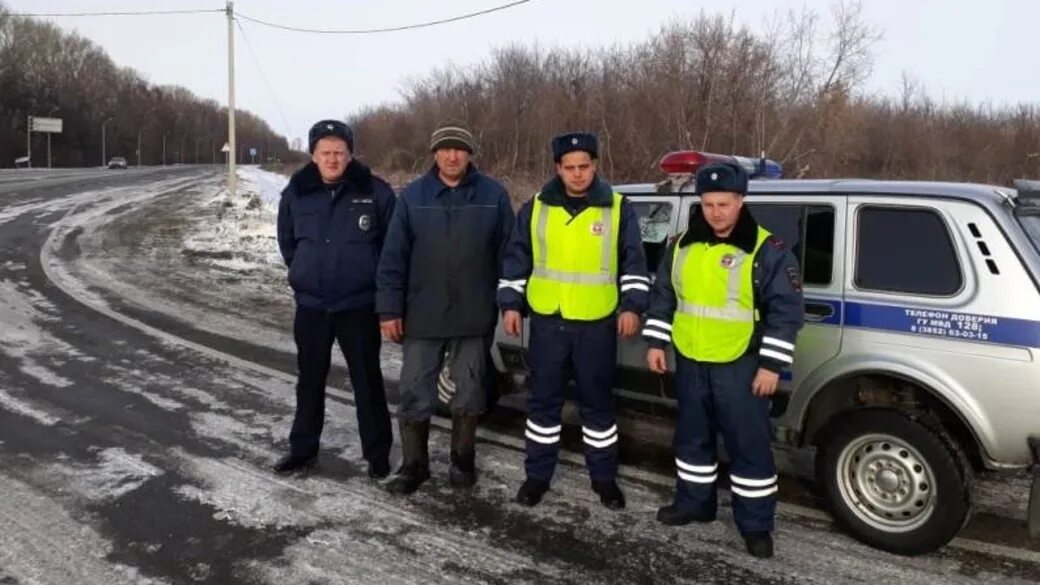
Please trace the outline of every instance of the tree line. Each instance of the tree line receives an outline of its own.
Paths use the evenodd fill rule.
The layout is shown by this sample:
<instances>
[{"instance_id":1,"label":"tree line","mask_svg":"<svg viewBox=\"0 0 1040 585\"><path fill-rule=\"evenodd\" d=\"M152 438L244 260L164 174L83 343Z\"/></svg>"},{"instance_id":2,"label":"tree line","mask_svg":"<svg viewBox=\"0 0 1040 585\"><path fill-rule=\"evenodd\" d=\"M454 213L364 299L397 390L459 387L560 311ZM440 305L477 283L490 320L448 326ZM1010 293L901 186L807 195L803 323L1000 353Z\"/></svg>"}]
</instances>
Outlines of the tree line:
<instances>
[{"instance_id":1,"label":"tree line","mask_svg":"<svg viewBox=\"0 0 1040 585\"><path fill-rule=\"evenodd\" d=\"M102 143L105 157L124 156L132 166L138 163L138 143L142 165L162 165L164 148L166 164L221 163L225 160L221 149L227 140L227 108L212 100L200 98L183 87L153 85L132 69L116 65L104 50L88 39L64 31L48 22L13 15L0 2L0 167L9 167L26 154L28 116L62 118L62 133L51 137L51 155L54 166L94 166L103 164ZM275 133L262 119L248 112L235 110L239 162L250 162L249 148L254 146L262 157L294 157L285 138ZM31 133L32 164L37 167L47 165L47 136L42 133Z\"/></svg>"},{"instance_id":2,"label":"tree line","mask_svg":"<svg viewBox=\"0 0 1040 585\"><path fill-rule=\"evenodd\" d=\"M925 93L908 75L896 95L880 96L864 92L879 32L864 22L858 3L842 1L825 18L811 11L793 12L776 18L764 32L755 33L724 16L710 15L670 22L642 43L594 50L570 50L514 45L496 50L489 59L473 67L446 66L407 86L399 103L367 108L348 117L357 130L357 151L380 169L420 172L431 162L426 143L431 130L448 119L468 123L479 139L478 163L488 171L507 177L528 176L528 184L553 172L548 146L551 136L567 130L592 130L601 141L601 169L611 181L643 181L661 176L657 166L662 155L672 150L690 149L773 158L783 165L786 177L856 177L977 181L1006 184L1013 178L1040 175L1040 113L1034 104L1005 107L939 102Z\"/></svg>"}]
</instances>

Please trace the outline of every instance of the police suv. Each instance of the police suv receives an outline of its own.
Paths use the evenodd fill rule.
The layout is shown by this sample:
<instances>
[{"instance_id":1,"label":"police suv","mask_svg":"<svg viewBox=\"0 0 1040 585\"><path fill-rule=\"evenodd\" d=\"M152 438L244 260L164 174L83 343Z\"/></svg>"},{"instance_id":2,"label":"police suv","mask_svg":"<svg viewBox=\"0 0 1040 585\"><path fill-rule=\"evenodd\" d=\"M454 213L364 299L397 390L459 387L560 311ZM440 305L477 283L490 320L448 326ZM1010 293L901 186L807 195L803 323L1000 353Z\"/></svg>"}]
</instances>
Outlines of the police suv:
<instances>
[{"instance_id":1,"label":"police suv","mask_svg":"<svg viewBox=\"0 0 1040 585\"><path fill-rule=\"evenodd\" d=\"M718 161L739 162L753 175L746 202L758 222L791 247L801 266L806 320L797 340L794 367L783 375L772 409L776 441L799 447L816 446L816 473L836 520L861 541L900 555L932 551L950 541L970 517L974 473L1034 466L1028 518L1031 536L1040 536L1040 376L1040 183L1016 182L1016 188L957 183L852 180L780 180L781 166L769 160L684 151L667 154L659 164L668 177L659 183L614 186L637 209L650 271L653 275L668 243L682 233L698 199L693 193L692 176L701 165ZM638 337L619 341L617 395L643 403L675 407L673 378L654 375L645 367L646 343ZM526 336L507 337L499 326L492 354L497 371L515 380L524 377ZM453 391L449 372L441 378L440 401L449 402Z\"/></svg>"}]
</instances>

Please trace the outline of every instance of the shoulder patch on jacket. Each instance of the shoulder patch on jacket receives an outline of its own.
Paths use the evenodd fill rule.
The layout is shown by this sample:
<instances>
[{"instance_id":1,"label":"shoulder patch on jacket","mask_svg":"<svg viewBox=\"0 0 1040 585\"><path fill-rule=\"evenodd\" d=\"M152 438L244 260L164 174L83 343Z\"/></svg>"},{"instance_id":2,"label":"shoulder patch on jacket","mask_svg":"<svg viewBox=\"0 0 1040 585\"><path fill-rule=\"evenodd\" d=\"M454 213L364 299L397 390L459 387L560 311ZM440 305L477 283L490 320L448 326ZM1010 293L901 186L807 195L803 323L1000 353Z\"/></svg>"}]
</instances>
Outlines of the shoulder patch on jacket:
<instances>
[{"instance_id":1,"label":"shoulder patch on jacket","mask_svg":"<svg viewBox=\"0 0 1040 585\"><path fill-rule=\"evenodd\" d=\"M786 250L786 245L782 239L772 234L767 240L773 247L779 250Z\"/></svg>"},{"instance_id":2,"label":"shoulder patch on jacket","mask_svg":"<svg viewBox=\"0 0 1040 585\"><path fill-rule=\"evenodd\" d=\"M786 266L786 273L789 281L793 289L797 292L802 292L802 285L800 277L798 273L798 269L794 266Z\"/></svg>"}]
</instances>

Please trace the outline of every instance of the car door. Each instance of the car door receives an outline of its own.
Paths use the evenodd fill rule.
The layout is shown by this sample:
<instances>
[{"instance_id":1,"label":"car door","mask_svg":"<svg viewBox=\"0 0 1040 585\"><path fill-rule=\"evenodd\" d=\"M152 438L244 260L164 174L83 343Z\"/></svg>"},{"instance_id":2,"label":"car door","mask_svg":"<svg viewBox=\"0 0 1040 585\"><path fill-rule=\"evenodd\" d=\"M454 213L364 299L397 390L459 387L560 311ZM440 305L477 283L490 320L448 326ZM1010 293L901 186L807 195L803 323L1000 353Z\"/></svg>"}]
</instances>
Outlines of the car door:
<instances>
[{"instance_id":1,"label":"car door","mask_svg":"<svg viewBox=\"0 0 1040 585\"><path fill-rule=\"evenodd\" d=\"M781 380L781 394L775 402L774 414L782 412L791 393L825 364L839 353L842 340L842 302L844 286L844 266L843 257L847 202L845 196L804 195L754 195L748 197L747 204L759 224L783 240L795 256L800 266L805 307L805 323L797 338L793 368L783 373Z\"/></svg>"},{"instance_id":2,"label":"car door","mask_svg":"<svg viewBox=\"0 0 1040 585\"><path fill-rule=\"evenodd\" d=\"M674 195L630 195L627 200L638 216L644 251L646 255L649 273L653 282L658 265L663 257L667 247L676 232L679 212L679 198ZM619 393L623 395L631 392L639 394L645 400L645 395L663 397L664 391L661 377L650 373L646 367L645 358L648 346L640 334L631 338L619 339L617 354L618 367L616 381ZM642 316L640 332L646 317Z\"/></svg>"}]
</instances>

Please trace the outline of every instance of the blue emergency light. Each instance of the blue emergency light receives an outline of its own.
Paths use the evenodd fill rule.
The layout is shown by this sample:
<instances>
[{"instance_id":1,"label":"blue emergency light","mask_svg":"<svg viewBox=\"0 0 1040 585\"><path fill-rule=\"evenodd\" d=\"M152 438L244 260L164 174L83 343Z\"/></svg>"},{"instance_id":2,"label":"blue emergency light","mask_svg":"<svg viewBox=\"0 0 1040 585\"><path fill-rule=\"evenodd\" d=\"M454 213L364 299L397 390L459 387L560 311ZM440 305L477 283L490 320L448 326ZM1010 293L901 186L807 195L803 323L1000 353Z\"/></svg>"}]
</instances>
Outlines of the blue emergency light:
<instances>
[{"instance_id":1,"label":"blue emergency light","mask_svg":"<svg viewBox=\"0 0 1040 585\"><path fill-rule=\"evenodd\" d=\"M764 157L756 158L731 155L725 155L696 151L677 151L666 154L661 160L660 165L661 170L669 174L695 174L700 167L712 163L736 163L743 167L751 179L778 179L782 177L782 166L775 161Z\"/></svg>"}]
</instances>

